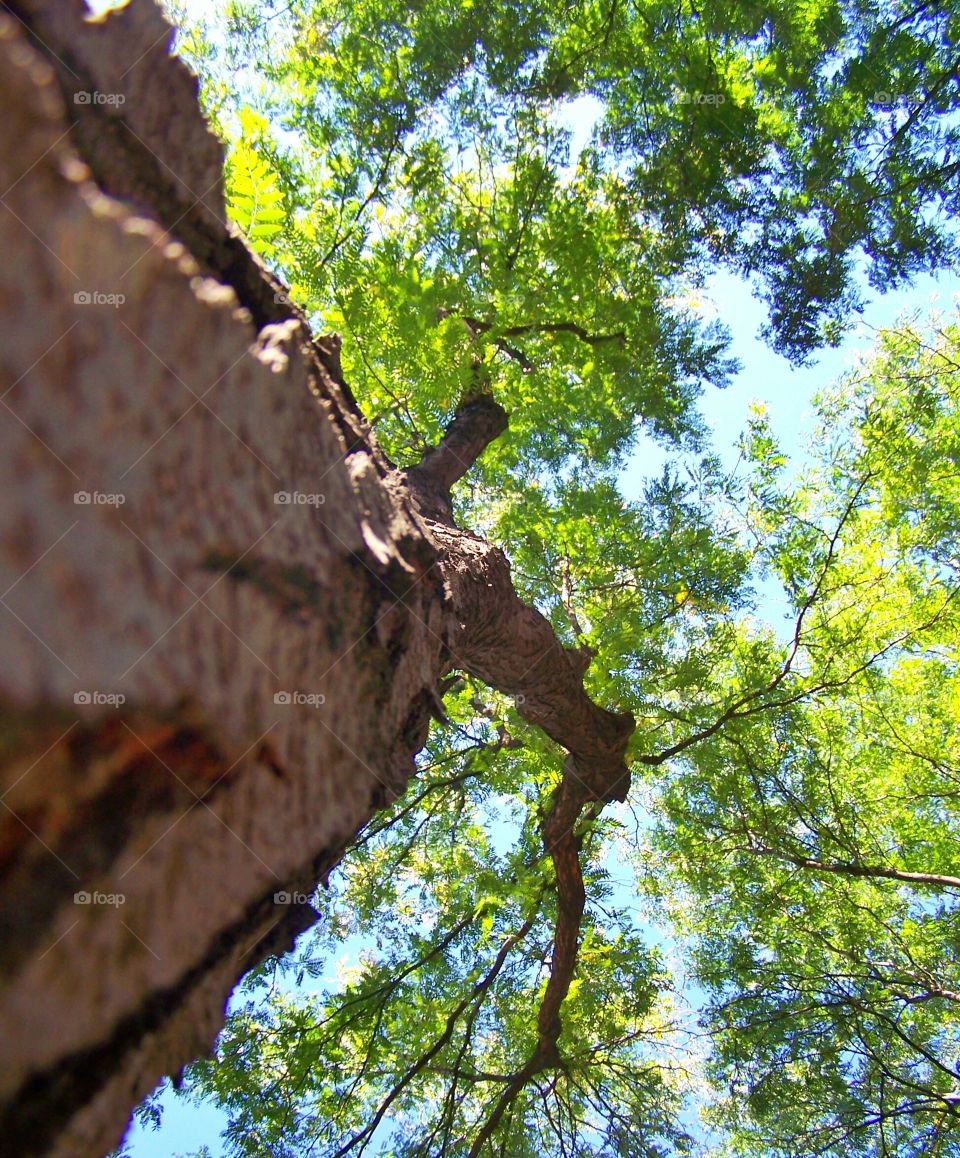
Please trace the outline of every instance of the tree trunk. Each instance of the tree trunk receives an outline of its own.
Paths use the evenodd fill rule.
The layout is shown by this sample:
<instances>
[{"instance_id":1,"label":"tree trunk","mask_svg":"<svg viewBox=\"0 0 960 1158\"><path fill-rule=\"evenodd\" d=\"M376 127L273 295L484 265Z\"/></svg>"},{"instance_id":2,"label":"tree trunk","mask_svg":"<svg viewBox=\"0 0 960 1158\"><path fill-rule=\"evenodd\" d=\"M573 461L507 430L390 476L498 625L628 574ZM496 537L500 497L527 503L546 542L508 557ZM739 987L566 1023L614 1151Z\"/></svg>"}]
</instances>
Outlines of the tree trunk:
<instances>
[{"instance_id":1,"label":"tree trunk","mask_svg":"<svg viewBox=\"0 0 960 1158\"><path fill-rule=\"evenodd\" d=\"M83 0L17 0L0 13L0 91L5 121L0 157L0 324L4 336L0 365L0 595L4 656L0 686L0 1136L13 1154L100 1155L118 1143L132 1108L159 1080L210 1048L235 981L319 919L305 898L375 811L404 789L439 703L438 681L457 666L518 697L523 713L567 749L577 804L623 797L628 782L622 755L634 721L597 709L582 691L585 656L563 650L540 615L518 602L501 552L452 525L448 491L506 421L493 402L475 399L460 409L444 441L415 471L399 472L381 455L339 372L337 339L317 339L224 219L221 150L199 116L194 78L168 52L171 33L155 5L140 0L97 21L85 21Z\"/></svg>"}]
</instances>

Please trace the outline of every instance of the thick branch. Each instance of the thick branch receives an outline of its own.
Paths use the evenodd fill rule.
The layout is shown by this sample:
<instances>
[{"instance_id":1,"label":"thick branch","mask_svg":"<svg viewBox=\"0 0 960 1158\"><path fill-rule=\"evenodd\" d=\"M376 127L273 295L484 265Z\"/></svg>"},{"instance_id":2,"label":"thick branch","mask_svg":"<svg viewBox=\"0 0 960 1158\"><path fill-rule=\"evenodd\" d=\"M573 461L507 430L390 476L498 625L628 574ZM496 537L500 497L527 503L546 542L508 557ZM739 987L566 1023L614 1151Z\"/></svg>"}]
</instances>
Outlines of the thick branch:
<instances>
[{"instance_id":1,"label":"thick branch","mask_svg":"<svg viewBox=\"0 0 960 1158\"><path fill-rule=\"evenodd\" d=\"M585 905L585 890L574 828L591 794L574 771L572 759L568 759L563 777L542 828L545 851L553 859L557 884L557 922L555 927L550 976L538 1013L538 1042L534 1052L502 1092L489 1116L473 1142L469 1158L477 1158L509 1108L531 1079L543 1070L562 1066L558 1043L562 1028L560 1009L568 993L577 964L580 928Z\"/></svg>"},{"instance_id":2,"label":"thick branch","mask_svg":"<svg viewBox=\"0 0 960 1158\"><path fill-rule=\"evenodd\" d=\"M498 548L452 526L432 523L429 529L440 552L440 565L461 628L451 645L453 664L516 699L519 714L565 748L573 758L571 774L580 780L592 798L602 800L625 799L630 777L624 762L624 751L636 724L632 715L611 713L591 702L582 685L589 654L564 648L547 620L536 610L523 604L514 591L507 560Z\"/></svg>"},{"instance_id":3,"label":"thick branch","mask_svg":"<svg viewBox=\"0 0 960 1158\"><path fill-rule=\"evenodd\" d=\"M588 799L588 792L577 776L568 760L564 775L543 826L544 848L553 860L556 874L558 914L551 965L551 973L538 1016L539 1039L537 1057L540 1067L559 1064L557 1043L561 1029L560 1007L568 992L576 966L580 926L585 904L585 890L579 858L579 850L574 828Z\"/></svg>"},{"instance_id":4,"label":"thick branch","mask_svg":"<svg viewBox=\"0 0 960 1158\"><path fill-rule=\"evenodd\" d=\"M507 428L507 414L491 397L479 394L461 404L441 443L426 454L420 464L405 473L401 482L428 524L439 553L439 563L460 629L451 641L452 665L473 675L516 699L519 713L564 747L572 758L569 774L586 786L588 797L604 801L625 798L630 783L623 752L636 724L632 716L612 713L594 704L583 689L583 677L590 653L564 648L543 614L521 602L514 589L507 560L501 550L454 525L449 503L449 488L470 468L488 444Z\"/></svg>"},{"instance_id":5,"label":"thick branch","mask_svg":"<svg viewBox=\"0 0 960 1158\"><path fill-rule=\"evenodd\" d=\"M488 395L478 394L460 404L438 447L428 450L418 466L407 472L407 477L448 497L452 486L466 474L489 444L507 429L508 421L506 411Z\"/></svg>"}]
</instances>

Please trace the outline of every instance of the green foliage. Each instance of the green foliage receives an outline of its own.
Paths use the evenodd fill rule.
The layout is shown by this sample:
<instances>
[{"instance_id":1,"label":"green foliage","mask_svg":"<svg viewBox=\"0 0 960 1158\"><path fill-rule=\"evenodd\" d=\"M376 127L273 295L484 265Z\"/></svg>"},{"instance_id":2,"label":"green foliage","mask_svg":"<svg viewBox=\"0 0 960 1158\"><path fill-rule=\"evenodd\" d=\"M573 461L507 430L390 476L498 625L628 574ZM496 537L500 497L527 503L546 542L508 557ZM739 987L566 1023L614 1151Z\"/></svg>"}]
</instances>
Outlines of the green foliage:
<instances>
[{"instance_id":1,"label":"green foliage","mask_svg":"<svg viewBox=\"0 0 960 1158\"><path fill-rule=\"evenodd\" d=\"M659 780L656 843L673 917L693 940L697 973L710 998L701 1019L714 1044L709 1070L728 1095L715 1108L715 1120L729 1128L731 1154L947 1154L960 1145L956 1100L960 1079L960 996L956 971L960 881L957 877L960 683L957 666L960 505L957 466L960 329L954 324L925 334L906 324L881 336L874 356L819 402L824 421L816 464L801 485L779 490L766 466L779 455L765 433L754 434L750 449L761 458L749 519L764 538L764 561L780 575L797 611L793 637L782 651L781 680L743 649L730 654L723 676L742 704L719 730L688 749ZM747 698L764 685L763 710Z\"/></svg>"},{"instance_id":2,"label":"green foliage","mask_svg":"<svg viewBox=\"0 0 960 1158\"><path fill-rule=\"evenodd\" d=\"M268 258L276 252L273 241L281 231L288 216L277 176L255 150L253 143L266 128L265 122L247 109L240 110L241 137L233 143L226 170L226 201L229 214L250 241Z\"/></svg>"},{"instance_id":3,"label":"green foliage","mask_svg":"<svg viewBox=\"0 0 960 1158\"><path fill-rule=\"evenodd\" d=\"M957 865L960 691L957 672L960 446L958 326L905 324L883 334L864 366L818 400L821 424L810 465L797 476L759 407L751 416L733 474L706 450L695 399L732 372L722 328L706 326L686 303L716 262L752 276L768 299L773 340L798 361L842 332L855 308L857 265L882 287L952 260L957 202L956 13L938 5L798 4L529 3L296 0L290 4L231 3L225 23L187 32L180 44L203 72L206 104L227 141L229 213L319 327L343 333L343 370L385 449L399 465L419 461L466 394L490 391L510 413L510 430L490 447L455 497L459 520L507 549L519 595L545 614L564 643L594 649L586 687L599 704L634 712L634 792L625 808L588 815L578 834L588 902L576 974L562 1009L561 1067L526 1084L482 1154L587 1156L710 1153L800 1155L960 1154ZM560 754L501 697L465 679L444 700L450 723L434 729L409 792L359 837L323 899L324 925L294 956L249 976L211 1059L193 1066L187 1087L227 1108L234 1155L463 1155L536 1042L536 1011L548 977L558 899L538 827L561 775ZM624 500L615 478L640 433L678 451L637 503ZM598 117L590 142L573 161L563 117L591 97ZM773 590L793 617L786 638L758 614ZM684 979L695 981L700 1024L693 1030Z\"/></svg>"},{"instance_id":4,"label":"green foliage","mask_svg":"<svg viewBox=\"0 0 960 1158\"><path fill-rule=\"evenodd\" d=\"M305 297L314 298L317 258L341 288L352 278L334 259L347 238L360 239L373 225L378 206L444 215L445 230L432 229L433 244L448 251L461 289L492 277L517 305L525 296L524 266L533 270L544 292L544 254L552 258L565 320L580 320L569 310L578 286L561 284L564 276L580 280L581 301L608 291L656 310L663 277L716 259L757 280L770 306L770 333L784 353L803 361L824 341L836 340L860 302L853 277L859 264L879 289L901 284L920 270L948 267L957 254L953 219L958 208L957 15L950 5L864 4L825 0L784 7L737 2L707 11L687 3L533 4L450 0L412 7L385 0L298 0L228 5L228 62L245 87L253 67L271 84L258 98L283 128L284 152L296 155L298 203L321 245L297 249L292 228L286 269ZM558 217L557 180L564 174L565 146L554 117L587 96L601 105L593 146L582 156L575 203ZM589 259L596 244L621 268L597 286ZM184 47L217 64L225 53L187 40ZM585 242L583 278L563 258ZM503 306L484 294L487 320Z\"/></svg>"}]
</instances>

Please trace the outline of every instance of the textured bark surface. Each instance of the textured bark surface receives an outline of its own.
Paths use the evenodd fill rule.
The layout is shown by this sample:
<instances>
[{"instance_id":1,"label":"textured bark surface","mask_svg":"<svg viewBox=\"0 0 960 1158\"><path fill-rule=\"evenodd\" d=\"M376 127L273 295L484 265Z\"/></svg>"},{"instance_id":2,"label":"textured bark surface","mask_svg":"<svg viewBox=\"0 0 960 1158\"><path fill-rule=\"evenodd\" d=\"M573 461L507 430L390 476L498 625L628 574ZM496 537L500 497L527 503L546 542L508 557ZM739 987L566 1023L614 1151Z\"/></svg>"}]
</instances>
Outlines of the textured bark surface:
<instances>
[{"instance_id":1,"label":"textured bark surface","mask_svg":"<svg viewBox=\"0 0 960 1158\"><path fill-rule=\"evenodd\" d=\"M582 691L585 656L561 648L543 617L518 602L502 552L452 525L448 490L506 422L500 409L477 398L462 408L445 441L416 471L402 475L379 453L339 372L337 339L315 339L223 218L221 150L201 119L190 74L167 54L171 33L152 3L138 0L98 21L84 21L82 0L19 0L0 13L0 237L6 257L0 271L0 614L3 624L0 705L0 1137L14 1154L98 1155L118 1143L131 1109L158 1081L210 1047L236 979L318 919L295 894L309 892L375 810L404 789L438 703L438 681L456 665L521 698L523 713L572 753L545 836L563 896L575 898L575 879L559 877L584 803L622 797L628 783L622 755L633 721L597 709ZM541 1021L552 1036L569 977L558 968ZM562 903L555 964L575 945L579 918Z\"/></svg>"},{"instance_id":2,"label":"textured bark surface","mask_svg":"<svg viewBox=\"0 0 960 1158\"><path fill-rule=\"evenodd\" d=\"M507 415L489 396L478 395L461 404L440 445L427 452L419 465L403 474L403 488L422 517L439 554L438 564L452 602L457 622L450 639L451 664L478 677L492 687L517 698L518 712L566 749L572 758L567 765L569 777L582 783L585 800L623 800L630 784L623 753L636 724L632 716L614 714L595 705L583 690L583 676L590 659L590 653L564 648L547 620L538 611L523 604L514 590L508 560L499 548L454 525L449 488L465 474L487 446L507 428Z\"/></svg>"},{"instance_id":3,"label":"textured bark surface","mask_svg":"<svg viewBox=\"0 0 960 1158\"><path fill-rule=\"evenodd\" d=\"M154 7L140 2L89 28L78 19L83 6L50 2L0 19L0 92L5 120L0 165L0 327L0 472L0 586L3 627L0 847L0 1087L4 1146L12 1153L97 1154L117 1143L132 1105L167 1074L210 1046L231 987L242 973L316 919L308 905L274 904L275 892L308 892L376 807L402 789L426 733L448 628L442 584L424 533L382 486L388 467L362 439L357 421L300 321L254 322L254 297L273 303L272 288L248 258L241 307L230 261L220 275L161 227L147 197L135 201L122 153L113 174L118 199L105 197L77 152L96 130L68 131L75 107L103 120L129 119L162 168L198 190L219 188L219 149L204 128L184 66L166 57L164 28ZM69 83L128 97L122 106L73 106L60 87L65 69ZM210 209L195 203L211 238L230 241L212 192ZM84 893L124 898L122 903L74 903ZM275 503L280 492L311 496L311 503Z\"/></svg>"}]
</instances>

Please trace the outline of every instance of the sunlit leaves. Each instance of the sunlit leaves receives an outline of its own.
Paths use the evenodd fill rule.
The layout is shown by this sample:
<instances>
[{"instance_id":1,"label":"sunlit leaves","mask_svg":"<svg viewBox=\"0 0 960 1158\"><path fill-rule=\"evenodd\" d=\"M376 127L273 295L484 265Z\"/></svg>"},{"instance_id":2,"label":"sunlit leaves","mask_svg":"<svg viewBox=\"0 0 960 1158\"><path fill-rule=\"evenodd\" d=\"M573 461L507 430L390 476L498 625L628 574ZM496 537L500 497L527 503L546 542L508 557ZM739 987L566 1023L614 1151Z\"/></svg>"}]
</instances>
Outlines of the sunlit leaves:
<instances>
[{"instance_id":1,"label":"sunlit leaves","mask_svg":"<svg viewBox=\"0 0 960 1158\"><path fill-rule=\"evenodd\" d=\"M703 1018L715 1044L711 1072L730 1091L714 1118L730 1127L733 1153L916 1154L957 1144L953 1097L960 1081L960 979L956 972L960 757L956 733L958 611L956 469L952 450L958 418L956 375L960 332L955 324L924 332L905 326L883 334L875 355L822 400L818 467L786 498L782 460L757 414L749 447L758 464L752 499L771 564L782 576L796 608L795 638L785 651L788 674L768 692L765 711L745 701L722 729L691 748L661 781L660 849L679 873L676 916L695 938L698 974L712 996ZM727 697L736 703L756 678L748 652L740 652ZM781 511L779 529L761 514L771 508Z\"/></svg>"},{"instance_id":2,"label":"sunlit leaves","mask_svg":"<svg viewBox=\"0 0 960 1158\"><path fill-rule=\"evenodd\" d=\"M274 252L273 240L282 229L288 215L276 176L248 142L242 136L232 148L227 169L227 209L253 246L268 256ZM256 118L245 109L241 115L242 128L247 131L256 131Z\"/></svg>"}]
</instances>

